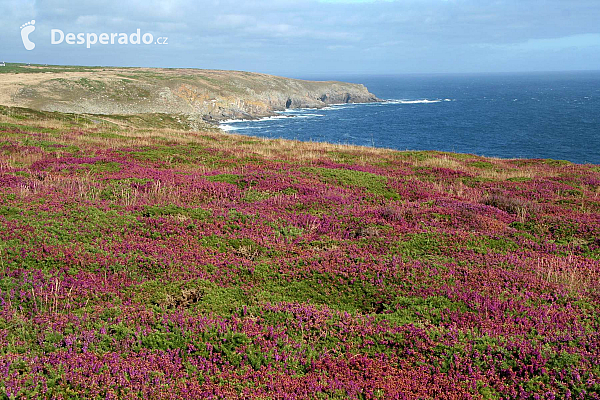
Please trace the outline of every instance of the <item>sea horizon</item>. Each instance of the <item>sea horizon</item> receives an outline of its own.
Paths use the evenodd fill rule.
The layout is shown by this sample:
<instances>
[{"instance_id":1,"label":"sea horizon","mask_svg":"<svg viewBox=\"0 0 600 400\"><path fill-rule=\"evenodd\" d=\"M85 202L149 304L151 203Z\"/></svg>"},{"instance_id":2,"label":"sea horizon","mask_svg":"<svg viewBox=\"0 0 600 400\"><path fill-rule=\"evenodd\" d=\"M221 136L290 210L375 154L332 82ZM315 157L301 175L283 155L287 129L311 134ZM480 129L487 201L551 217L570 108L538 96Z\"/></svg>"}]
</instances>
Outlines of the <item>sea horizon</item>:
<instances>
[{"instance_id":1,"label":"sea horizon","mask_svg":"<svg viewBox=\"0 0 600 400\"><path fill-rule=\"evenodd\" d=\"M292 109L280 112L278 116L251 121L231 120L221 124L222 128L231 132L252 136L327 142L389 148L397 150L431 150L455 152L502 158L547 158L565 160L577 163L600 164L600 139L596 133L600 124L600 71L553 71L535 73L440 74L357 75L321 76L324 80L337 80L364 85L383 102L379 103L334 105L320 109Z\"/></svg>"}]
</instances>

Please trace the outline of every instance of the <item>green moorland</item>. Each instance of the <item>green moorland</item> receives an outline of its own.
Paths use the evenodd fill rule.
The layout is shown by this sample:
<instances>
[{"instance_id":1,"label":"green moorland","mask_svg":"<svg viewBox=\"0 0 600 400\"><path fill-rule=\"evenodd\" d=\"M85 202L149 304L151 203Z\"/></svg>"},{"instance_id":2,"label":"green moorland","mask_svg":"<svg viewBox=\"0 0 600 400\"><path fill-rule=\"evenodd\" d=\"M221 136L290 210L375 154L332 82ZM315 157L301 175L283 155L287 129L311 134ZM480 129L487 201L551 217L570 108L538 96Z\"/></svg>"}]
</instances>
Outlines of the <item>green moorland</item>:
<instances>
[{"instance_id":1,"label":"green moorland","mask_svg":"<svg viewBox=\"0 0 600 400\"><path fill-rule=\"evenodd\" d=\"M364 399L598 399L600 388L600 167L553 160L507 160L438 152L412 152L234 136L215 130L191 133L182 122L163 116L85 116L0 107L0 399L40 398L73 399L155 398Z\"/></svg>"}]
</instances>

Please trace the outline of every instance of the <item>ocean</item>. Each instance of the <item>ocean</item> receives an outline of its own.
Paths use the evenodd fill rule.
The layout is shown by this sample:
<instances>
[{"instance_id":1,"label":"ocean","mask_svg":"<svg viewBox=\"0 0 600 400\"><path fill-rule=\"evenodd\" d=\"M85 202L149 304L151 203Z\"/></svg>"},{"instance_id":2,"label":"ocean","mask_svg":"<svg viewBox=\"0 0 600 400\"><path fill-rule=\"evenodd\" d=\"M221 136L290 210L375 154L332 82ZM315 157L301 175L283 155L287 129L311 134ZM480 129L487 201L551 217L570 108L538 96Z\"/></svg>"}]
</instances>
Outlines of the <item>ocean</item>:
<instances>
[{"instance_id":1,"label":"ocean","mask_svg":"<svg viewBox=\"0 0 600 400\"><path fill-rule=\"evenodd\" d=\"M310 77L314 80L336 80L364 84L373 93L385 101L380 103L335 105L320 109L295 109L282 112L277 116L255 121L227 121L221 124L222 128L233 133L253 136L371 146L403 150L436 150L505 158L549 158L581 163L600 164L600 72L558 72L552 73L457 75L348 76Z\"/></svg>"}]
</instances>

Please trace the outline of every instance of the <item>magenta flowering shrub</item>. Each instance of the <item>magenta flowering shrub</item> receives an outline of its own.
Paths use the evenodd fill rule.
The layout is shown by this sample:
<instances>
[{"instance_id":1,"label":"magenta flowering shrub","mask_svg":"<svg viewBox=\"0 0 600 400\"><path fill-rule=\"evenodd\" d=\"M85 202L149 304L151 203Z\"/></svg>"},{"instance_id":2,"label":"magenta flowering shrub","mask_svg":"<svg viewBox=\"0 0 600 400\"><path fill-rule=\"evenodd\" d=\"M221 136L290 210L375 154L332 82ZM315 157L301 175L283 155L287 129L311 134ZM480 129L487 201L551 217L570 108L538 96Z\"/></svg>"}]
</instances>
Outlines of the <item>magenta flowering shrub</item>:
<instances>
[{"instance_id":1,"label":"magenta flowering shrub","mask_svg":"<svg viewBox=\"0 0 600 400\"><path fill-rule=\"evenodd\" d=\"M112 133L103 140L97 128L39 130L0 123L0 398L294 399L335 398L372 399L600 399L600 167L542 160L501 160L433 152L399 152L324 145L258 141L216 133L192 134L178 141L162 131L142 140Z\"/></svg>"}]
</instances>

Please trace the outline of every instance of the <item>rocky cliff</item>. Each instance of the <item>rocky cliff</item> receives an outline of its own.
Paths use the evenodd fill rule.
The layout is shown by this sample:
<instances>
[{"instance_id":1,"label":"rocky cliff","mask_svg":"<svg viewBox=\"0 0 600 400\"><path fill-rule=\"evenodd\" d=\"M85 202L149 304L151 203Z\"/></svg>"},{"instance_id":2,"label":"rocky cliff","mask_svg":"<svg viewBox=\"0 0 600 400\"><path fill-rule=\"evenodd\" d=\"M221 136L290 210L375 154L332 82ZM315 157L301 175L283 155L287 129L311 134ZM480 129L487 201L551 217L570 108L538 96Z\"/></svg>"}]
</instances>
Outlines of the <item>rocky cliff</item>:
<instances>
[{"instance_id":1,"label":"rocky cliff","mask_svg":"<svg viewBox=\"0 0 600 400\"><path fill-rule=\"evenodd\" d=\"M110 68L21 66L20 73L8 72L0 73L0 104L26 107L46 111L73 112L91 114L133 114L152 113L183 114L211 122L216 122L228 119L250 119L263 117L288 108L320 108L330 104L343 103L374 102L379 100L362 85L339 82L305 81L249 72L184 69Z\"/></svg>"}]
</instances>

